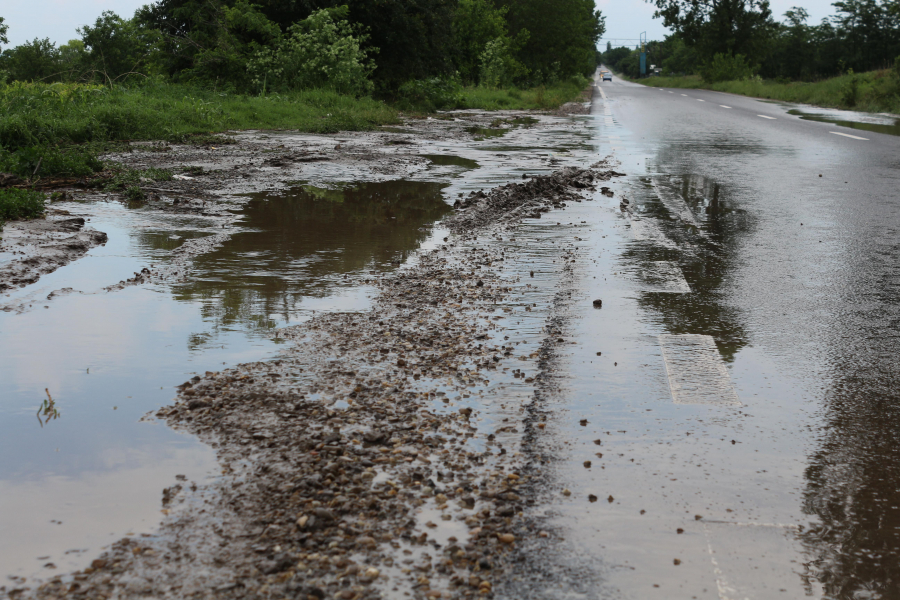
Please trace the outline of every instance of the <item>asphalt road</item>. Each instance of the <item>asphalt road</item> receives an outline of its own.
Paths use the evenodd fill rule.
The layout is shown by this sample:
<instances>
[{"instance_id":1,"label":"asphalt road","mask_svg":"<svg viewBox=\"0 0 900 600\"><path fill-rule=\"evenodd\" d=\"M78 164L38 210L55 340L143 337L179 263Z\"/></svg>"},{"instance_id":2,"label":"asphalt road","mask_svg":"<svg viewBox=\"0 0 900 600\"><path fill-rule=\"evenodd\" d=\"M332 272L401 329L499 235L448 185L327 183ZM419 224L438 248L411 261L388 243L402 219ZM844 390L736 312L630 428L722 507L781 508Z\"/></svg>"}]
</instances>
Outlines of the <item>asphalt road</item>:
<instances>
[{"instance_id":1,"label":"asphalt road","mask_svg":"<svg viewBox=\"0 0 900 600\"><path fill-rule=\"evenodd\" d=\"M603 297L603 310L574 310L568 327L575 343L563 359L568 375L555 450L542 449L556 458L558 485L573 493L552 505L553 523L567 534L571 561L600 576L590 585L570 581L571 590L595 597L664 598L900 598L900 239L900 137L803 119L787 112L798 107L707 91L658 89L616 80L602 83L592 111L599 155L612 154L628 177L607 212L576 208L572 218L584 218L595 230L582 249L592 259L579 284L585 297Z\"/></svg>"}]
</instances>

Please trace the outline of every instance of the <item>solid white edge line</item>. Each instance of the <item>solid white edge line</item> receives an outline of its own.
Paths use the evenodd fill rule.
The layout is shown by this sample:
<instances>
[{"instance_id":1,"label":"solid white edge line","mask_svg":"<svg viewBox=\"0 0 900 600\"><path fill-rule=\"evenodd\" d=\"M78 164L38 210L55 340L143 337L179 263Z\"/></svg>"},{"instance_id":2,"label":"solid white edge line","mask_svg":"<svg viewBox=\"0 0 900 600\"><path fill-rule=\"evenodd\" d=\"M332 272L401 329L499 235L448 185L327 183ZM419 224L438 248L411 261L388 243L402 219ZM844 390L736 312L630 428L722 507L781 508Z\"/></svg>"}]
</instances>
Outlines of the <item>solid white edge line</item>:
<instances>
[{"instance_id":1,"label":"solid white edge line","mask_svg":"<svg viewBox=\"0 0 900 600\"><path fill-rule=\"evenodd\" d=\"M766 119L772 120L776 120L776 118L763 115L756 115L759 117Z\"/></svg>"},{"instance_id":2,"label":"solid white edge line","mask_svg":"<svg viewBox=\"0 0 900 600\"><path fill-rule=\"evenodd\" d=\"M732 107L724 105L720 105L720 107L728 109L731 109Z\"/></svg>"},{"instance_id":3,"label":"solid white edge line","mask_svg":"<svg viewBox=\"0 0 900 600\"><path fill-rule=\"evenodd\" d=\"M861 137L843 133L831 131L830 133L837 135L854 139L858 140L869 141L869 140L870 139Z\"/></svg>"}]
</instances>

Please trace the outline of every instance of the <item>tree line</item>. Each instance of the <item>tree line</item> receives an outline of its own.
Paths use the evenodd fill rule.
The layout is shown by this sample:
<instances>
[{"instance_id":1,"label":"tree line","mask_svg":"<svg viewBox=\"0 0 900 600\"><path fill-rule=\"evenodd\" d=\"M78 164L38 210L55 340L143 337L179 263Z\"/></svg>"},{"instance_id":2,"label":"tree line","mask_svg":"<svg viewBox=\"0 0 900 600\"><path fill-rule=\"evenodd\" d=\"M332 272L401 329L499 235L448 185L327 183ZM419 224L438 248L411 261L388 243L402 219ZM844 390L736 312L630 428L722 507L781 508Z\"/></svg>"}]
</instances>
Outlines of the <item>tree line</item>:
<instances>
[{"instance_id":1,"label":"tree line","mask_svg":"<svg viewBox=\"0 0 900 600\"><path fill-rule=\"evenodd\" d=\"M596 43L604 31L604 19L591 0L255 0L159 0L140 9L129 19L106 10L92 24L77 29L79 37L59 46L45 37L4 49L0 55L0 80L15 81L118 83L143 79L161 79L244 93L264 93L323 87L354 95L378 94L389 95L413 81L430 81L494 87L543 85L591 74L597 65ZM0 16L0 45L8 44L7 27Z\"/></svg>"},{"instance_id":2,"label":"tree line","mask_svg":"<svg viewBox=\"0 0 900 600\"><path fill-rule=\"evenodd\" d=\"M650 0L657 6L656 16L675 32L663 40L650 42L646 47L648 64L655 64L666 75L698 74L710 82L760 77L784 81L812 81L851 72L870 71L895 67L900 70L900 4L897 0L843 0L833 3L836 13L817 24L810 24L808 12L799 6L786 11L780 23L773 18L768 0ZM637 77L639 73L639 51L633 48L613 48L608 46L597 60L627 75Z\"/></svg>"}]
</instances>

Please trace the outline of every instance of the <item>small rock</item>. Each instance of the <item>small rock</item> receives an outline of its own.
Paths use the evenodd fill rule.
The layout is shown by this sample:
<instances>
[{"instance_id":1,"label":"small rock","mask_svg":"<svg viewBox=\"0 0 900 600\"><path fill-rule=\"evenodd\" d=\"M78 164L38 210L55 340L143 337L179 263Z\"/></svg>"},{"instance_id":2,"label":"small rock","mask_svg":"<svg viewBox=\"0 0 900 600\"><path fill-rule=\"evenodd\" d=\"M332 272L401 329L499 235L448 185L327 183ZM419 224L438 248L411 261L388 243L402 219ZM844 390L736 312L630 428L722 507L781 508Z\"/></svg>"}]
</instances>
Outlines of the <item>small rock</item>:
<instances>
[{"instance_id":1,"label":"small rock","mask_svg":"<svg viewBox=\"0 0 900 600\"><path fill-rule=\"evenodd\" d=\"M588 497L589 502L593 503L597 501L598 499L596 495L590 494Z\"/></svg>"},{"instance_id":2,"label":"small rock","mask_svg":"<svg viewBox=\"0 0 900 600\"><path fill-rule=\"evenodd\" d=\"M602 299L594 299L592 305L596 308L601 308L602 306Z\"/></svg>"},{"instance_id":3,"label":"small rock","mask_svg":"<svg viewBox=\"0 0 900 600\"><path fill-rule=\"evenodd\" d=\"M562 493L564 496L571 496L571 491L566 488L566 489L563 490Z\"/></svg>"},{"instance_id":4,"label":"small rock","mask_svg":"<svg viewBox=\"0 0 900 600\"><path fill-rule=\"evenodd\" d=\"M498 536L499 541L505 544L512 544L515 540L515 535L507 533L506 534L502 534Z\"/></svg>"},{"instance_id":5,"label":"small rock","mask_svg":"<svg viewBox=\"0 0 900 600\"><path fill-rule=\"evenodd\" d=\"M588 461L584 461L584 463L583 463L585 468L591 468L592 464L592 463L589 459Z\"/></svg>"},{"instance_id":6,"label":"small rock","mask_svg":"<svg viewBox=\"0 0 900 600\"><path fill-rule=\"evenodd\" d=\"M677 558L676 557L673 561L673 563L676 567L677 566L681 564L681 560Z\"/></svg>"}]
</instances>

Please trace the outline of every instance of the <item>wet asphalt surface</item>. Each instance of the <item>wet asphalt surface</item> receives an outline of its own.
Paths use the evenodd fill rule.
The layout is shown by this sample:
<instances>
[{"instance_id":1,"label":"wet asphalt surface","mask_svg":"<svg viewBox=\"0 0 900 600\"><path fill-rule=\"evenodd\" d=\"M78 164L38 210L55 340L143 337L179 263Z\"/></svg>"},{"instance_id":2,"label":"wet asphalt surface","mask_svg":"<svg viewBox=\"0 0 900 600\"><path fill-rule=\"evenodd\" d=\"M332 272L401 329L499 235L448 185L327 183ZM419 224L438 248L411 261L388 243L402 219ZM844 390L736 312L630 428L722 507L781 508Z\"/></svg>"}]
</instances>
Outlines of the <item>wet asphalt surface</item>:
<instances>
[{"instance_id":1,"label":"wet asphalt surface","mask_svg":"<svg viewBox=\"0 0 900 600\"><path fill-rule=\"evenodd\" d=\"M805 120L786 113L791 107L705 91L663 90L616 81L603 84L604 99L595 97L593 111L601 144L610 144L630 181L618 216L593 213L594 230L583 250L591 258L579 287L603 298L603 310L572 309L567 323L573 339L555 443L543 443L539 450L555 464L558 480L582 500L592 493L599 502L562 500L547 512L570 531L571 556L590 557L605 581L599 597L672 598L895 598L899 596L897 385L898 193L898 137ZM719 356L711 355L701 342L715 344Z\"/></svg>"},{"instance_id":2,"label":"wet asphalt surface","mask_svg":"<svg viewBox=\"0 0 900 600\"><path fill-rule=\"evenodd\" d=\"M510 305L511 317L500 322L512 344L534 347L553 339L552 359L523 365L529 379L502 380L478 398L479 427L521 454L520 468L535 480L529 493L536 501L523 515L532 530L550 531L553 544L519 535L507 581L494 583L497 598L900 598L900 533L897 324L900 138L801 118L789 106L699 90L663 90L616 81L603 83L589 116L570 117L580 128L570 141L539 146L553 162L585 165L612 153L625 177L615 182L613 199L603 195L519 224L513 233L477 241L477 247L518 257L507 267L529 285L521 292L535 310ZM69 549L90 538L90 559L102 538L151 529L160 498L122 490L158 490L178 472L201 482L214 463L207 449L158 423L134 427L135 416L166 403L183 375L274 355L279 342L269 334L311 310L364 311L373 289L345 284L347 272L361 280L413 257L418 246L433 247L445 232L428 227L447 210L434 200L449 181L454 193L517 179L532 140L500 138L481 150L502 158L473 178L430 176L396 190L365 184L353 188L338 208L316 217L311 197L328 192L312 187L281 193L277 205L256 197L244 208L243 227L225 247L196 258L192 279L163 292L125 289L127 311L113 296L72 296L57 307L78 343L56 343L42 313L34 310L4 320L6 340L39 332L25 347L29 355L10 390L34 395L50 381L103 401L83 412L66 404L60 422L46 419L30 436L48 436L48 443L5 443L6 511L39 512L43 540L64 529ZM46 290L71 282L106 285L110 268L130 270L162 257L172 235L188 239L209 226L192 217L144 225L113 205L96 214L111 240L98 263L77 262L41 283ZM382 193L427 199L411 213L366 214L367 199ZM109 532L89 529L105 519L74 510L63 529L60 504L48 498L63 492L109 515ZM103 429L104 443L77 432L111 415L137 391L128 422ZM309 245L291 238L292 218L321 233L322 243ZM88 311L106 313L106 337L95 326L71 321ZM6 410L10 427L35 416L15 407ZM129 369L149 347L156 350L149 369ZM25 518L8 531L23 537L35 527ZM137 258L122 247L123 238L144 243ZM91 384L89 366L79 352L104 365ZM53 472L60 449L79 448ZM459 147L440 148L471 160L482 158ZM400 215L400 227L383 226Z\"/></svg>"}]
</instances>

